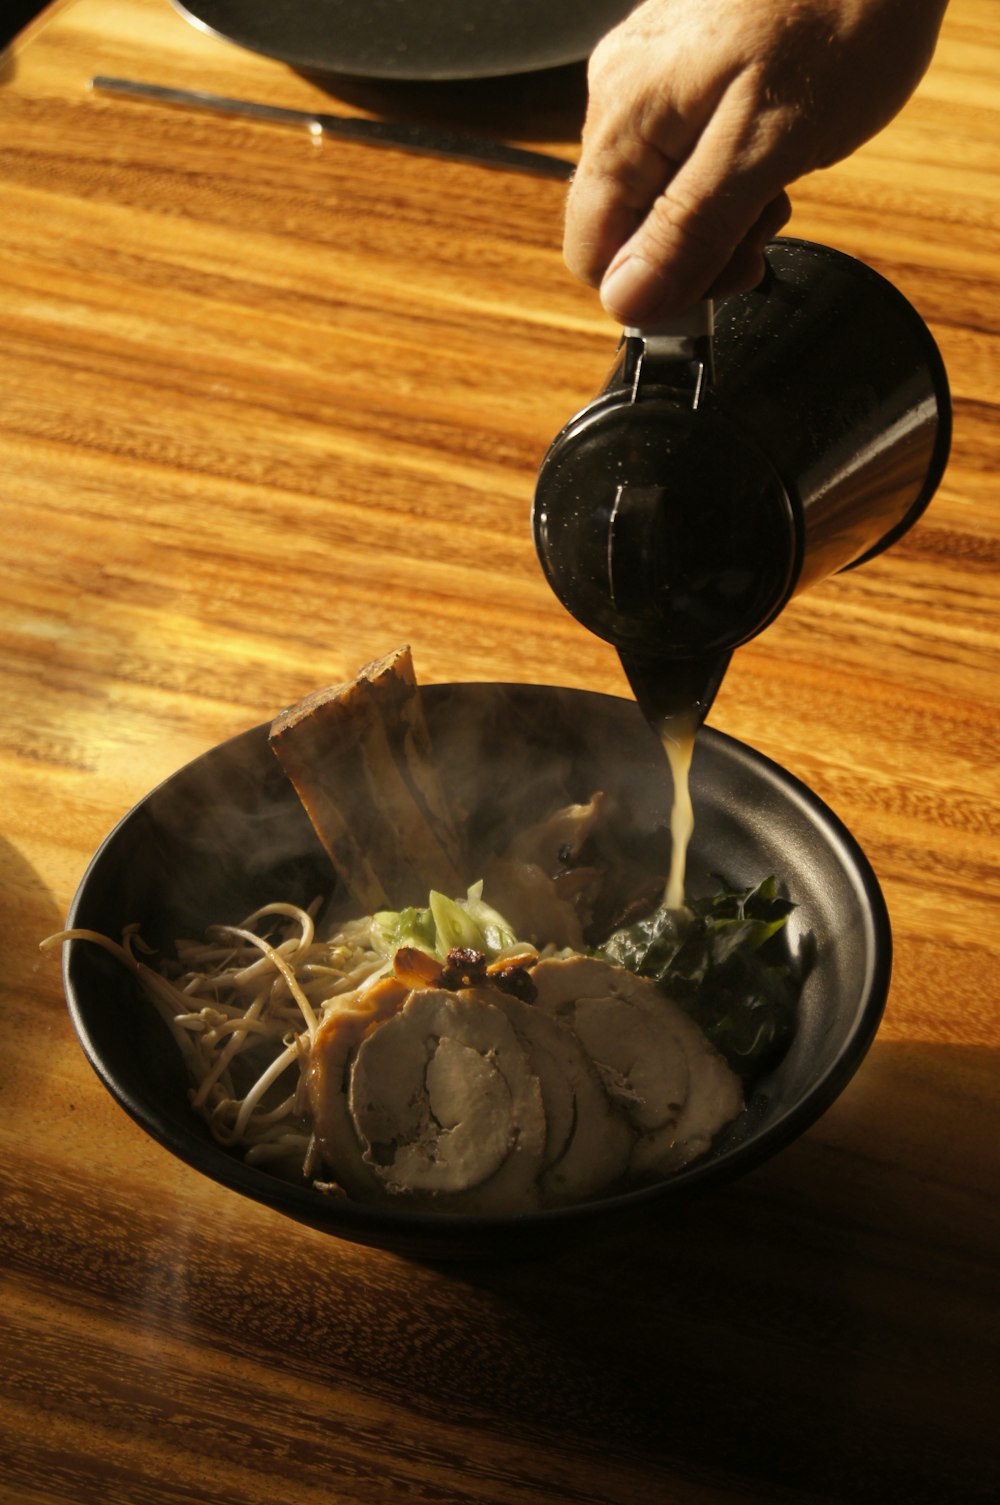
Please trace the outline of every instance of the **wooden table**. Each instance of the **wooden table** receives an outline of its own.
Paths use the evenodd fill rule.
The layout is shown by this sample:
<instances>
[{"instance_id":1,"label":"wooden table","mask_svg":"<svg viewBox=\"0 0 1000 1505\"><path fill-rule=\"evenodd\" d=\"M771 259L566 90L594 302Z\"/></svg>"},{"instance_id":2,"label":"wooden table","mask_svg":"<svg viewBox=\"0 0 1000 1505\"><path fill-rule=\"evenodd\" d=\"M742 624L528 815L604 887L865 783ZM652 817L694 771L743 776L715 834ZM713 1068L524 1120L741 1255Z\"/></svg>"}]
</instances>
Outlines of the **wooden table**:
<instances>
[{"instance_id":1,"label":"wooden table","mask_svg":"<svg viewBox=\"0 0 1000 1505\"><path fill-rule=\"evenodd\" d=\"M93 73L117 74L297 106L433 118L572 156L584 90L577 70L525 85L331 87L196 31L160 0L82 0L52 7L1 60L0 370L2 883L8 942L2 976L0 1499L34 1504L99 1502L613 1502L618 1505L969 1503L997 1499L998 1323L997 551L1000 216L1000 17L994 0L954 0L934 67L905 114L851 161L800 185L791 232L856 253L898 284L928 320L949 366L956 404L953 459L927 517L887 556L794 602L775 626L737 655L711 720L774 757L813 787L858 835L882 881L894 921L897 963L884 1026L860 1074L815 1129L762 1169L624 1248L511 1267L432 1269L313 1234L202 1179L148 1139L109 1098L83 1058L65 1011L57 962L36 944L59 926L91 851L130 804L192 756L405 640L425 681L515 679L626 693L615 656L563 613L541 579L527 526L534 472L550 436L602 379L618 333L560 263L560 185L92 94Z\"/></svg>"}]
</instances>

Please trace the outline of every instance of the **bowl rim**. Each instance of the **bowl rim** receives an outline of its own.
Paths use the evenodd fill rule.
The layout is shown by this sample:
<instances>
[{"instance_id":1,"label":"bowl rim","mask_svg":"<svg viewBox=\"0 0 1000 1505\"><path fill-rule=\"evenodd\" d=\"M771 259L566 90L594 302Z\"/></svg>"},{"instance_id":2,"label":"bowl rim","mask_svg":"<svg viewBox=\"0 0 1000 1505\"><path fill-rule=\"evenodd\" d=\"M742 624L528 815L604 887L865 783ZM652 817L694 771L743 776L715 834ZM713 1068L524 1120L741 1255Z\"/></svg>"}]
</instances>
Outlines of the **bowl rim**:
<instances>
[{"instance_id":1,"label":"bowl rim","mask_svg":"<svg viewBox=\"0 0 1000 1505\"><path fill-rule=\"evenodd\" d=\"M800 779L771 758L715 727L703 726L698 735L734 766L766 780L822 834L858 893L866 932L867 976L849 1028L837 1054L802 1097L759 1134L728 1148L724 1156L699 1160L661 1182L623 1191L593 1201L508 1214L447 1213L364 1203L274 1176L265 1169L249 1166L239 1155L206 1137L203 1123L192 1113L191 1129L150 1106L107 1061L90 1023L88 1005L77 989L73 965L77 948L91 943L72 939L63 946L62 979L69 1014L84 1055L108 1092L138 1125L178 1159L220 1185L324 1231L362 1242L392 1247L395 1238L446 1246L492 1230L580 1228L607 1220L611 1214L636 1212L732 1180L784 1150L827 1111L855 1074L873 1042L884 1013L892 972L892 933L889 913L879 881L862 847L837 814ZM88 861L69 908L65 929L75 928L77 914L88 898L89 883L122 831L160 791L199 762L242 741L266 736L270 721L246 729L189 760L154 786L116 822ZM631 705L624 697L546 685L497 685L499 689L550 691ZM468 683L427 684L426 691L459 691L470 688Z\"/></svg>"}]
</instances>

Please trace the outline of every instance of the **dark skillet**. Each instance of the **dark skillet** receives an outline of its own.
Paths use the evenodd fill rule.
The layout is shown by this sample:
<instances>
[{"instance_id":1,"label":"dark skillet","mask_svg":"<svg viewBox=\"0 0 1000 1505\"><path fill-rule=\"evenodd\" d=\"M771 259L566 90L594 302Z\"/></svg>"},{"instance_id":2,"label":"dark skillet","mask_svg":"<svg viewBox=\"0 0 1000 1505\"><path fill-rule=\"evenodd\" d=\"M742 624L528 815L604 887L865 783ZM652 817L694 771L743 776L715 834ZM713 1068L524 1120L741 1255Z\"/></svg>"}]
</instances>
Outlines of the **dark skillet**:
<instances>
[{"instance_id":1,"label":"dark skillet","mask_svg":"<svg viewBox=\"0 0 1000 1505\"><path fill-rule=\"evenodd\" d=\"M376 79L429 80L497 77L552 68L586 59L601 36L633 9L637 0L480 0L192 0L185 4L172 0L178 10L198 26L236 44L288 63L300 70Z\"/></svg>"}]
</instances>

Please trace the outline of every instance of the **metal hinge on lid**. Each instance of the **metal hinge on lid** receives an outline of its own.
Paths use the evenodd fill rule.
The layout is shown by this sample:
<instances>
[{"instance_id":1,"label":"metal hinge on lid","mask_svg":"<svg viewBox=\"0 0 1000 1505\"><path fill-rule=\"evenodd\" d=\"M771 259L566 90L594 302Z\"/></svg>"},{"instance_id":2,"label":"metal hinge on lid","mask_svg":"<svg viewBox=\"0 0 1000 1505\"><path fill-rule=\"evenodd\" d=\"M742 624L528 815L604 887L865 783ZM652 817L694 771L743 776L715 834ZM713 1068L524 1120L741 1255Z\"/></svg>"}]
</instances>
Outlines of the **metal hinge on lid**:
<instances>
[{"instance_id":1,"label":"metal hinge on lid","mask_svg":"<svg viewBox=\"0 0 1000 1505\"><path fill-rule=\"evenodd\" d=\"M693 306L682 314L656 325L625 328L624 335L626 346L626 375L631 385L631 401L637 401L641 384L665 386L690 396L692 409L698 408L706 382L711 382L713 374L714 305L709 299Z\"/></svg>"}]
</instances>

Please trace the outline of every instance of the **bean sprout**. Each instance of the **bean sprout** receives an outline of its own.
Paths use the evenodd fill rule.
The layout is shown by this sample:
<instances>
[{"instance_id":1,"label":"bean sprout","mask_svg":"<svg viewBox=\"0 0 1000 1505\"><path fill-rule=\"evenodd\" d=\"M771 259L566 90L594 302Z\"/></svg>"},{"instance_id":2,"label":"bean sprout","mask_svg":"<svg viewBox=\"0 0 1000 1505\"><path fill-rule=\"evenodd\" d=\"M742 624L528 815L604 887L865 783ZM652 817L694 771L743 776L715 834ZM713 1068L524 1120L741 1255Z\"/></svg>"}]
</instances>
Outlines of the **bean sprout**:
<instances>
[{"instance_id":1,"label":"bean sprout","mask_svg":"<svg viewBox=\"0 0 1000 1505\"><path fill-rule=\"evenodd\" d=\"M126 928L120 943L91 930L71 929L48 938L42 945L47 949L71 939L97 943L131 970L180 1047L191 1083L189 1101L221 1143L243 1152L249 1164L270 1165L280 1162L303 1167L309 1160L311 1137L304 1078L315 1033L333 1002L388 966L385 950L378 949L368 918L346 922L329 939L317 940L313 913L289 903L274 903L257 910L236 926L211 926L202 940L182 939L174 947L175 960L157 969L139 957L150 954L134 925Z\"/></svg>"}]
</instances>

